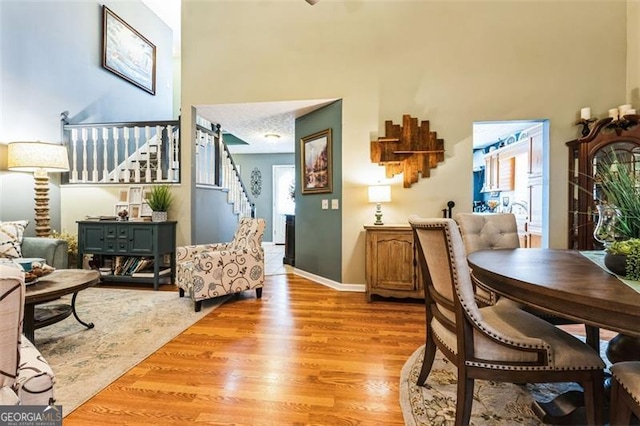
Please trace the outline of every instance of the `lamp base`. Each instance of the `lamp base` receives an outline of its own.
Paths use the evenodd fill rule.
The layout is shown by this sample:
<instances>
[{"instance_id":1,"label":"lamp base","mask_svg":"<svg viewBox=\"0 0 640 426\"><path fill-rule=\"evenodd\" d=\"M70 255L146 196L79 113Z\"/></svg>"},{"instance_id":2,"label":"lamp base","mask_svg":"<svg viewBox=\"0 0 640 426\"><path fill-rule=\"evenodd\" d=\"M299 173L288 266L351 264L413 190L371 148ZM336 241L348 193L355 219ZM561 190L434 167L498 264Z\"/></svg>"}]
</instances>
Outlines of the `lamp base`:
<instances>
[{"instance_id":1,"label":"lamp base","mask_svg":"<svg viewBox=\"0 0 640 426\"><path fill-rule=\"evenodd\" d=\"M35 194L35 229L37 237L49 237L51 234L49 207L49 177L46 171L38 171L34 173L35 186L34 184Z\"/></svg>"},{"instance_id":2,"label":"lamp base","mask_svg":"<svg viewBox=\"0 0 640 426\"><path fill-rule=\"evenodd\" d=\"M376 210L375 215L374 215L376 219L374 223L374 225L383 225L382 219L383 213L382 215L381 205L382 204L378 203L376 205Z\"/></svg>"}]
</instances>

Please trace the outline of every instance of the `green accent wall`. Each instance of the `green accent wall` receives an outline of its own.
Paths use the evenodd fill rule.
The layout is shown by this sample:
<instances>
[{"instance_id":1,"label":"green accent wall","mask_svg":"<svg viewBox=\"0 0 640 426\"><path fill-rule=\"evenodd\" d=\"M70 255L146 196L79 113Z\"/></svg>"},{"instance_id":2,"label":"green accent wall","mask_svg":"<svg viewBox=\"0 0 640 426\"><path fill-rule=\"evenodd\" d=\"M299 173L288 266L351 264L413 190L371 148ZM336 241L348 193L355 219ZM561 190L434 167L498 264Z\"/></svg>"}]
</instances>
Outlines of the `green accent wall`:
<instances>
[{"instance_id":1,"label":"green accent wall","mask_svg":"<svg viewBox=\"0 0 640 426\"><path fill-rule=\"evenodd\" d=\"M277 154L231 154L235 163L240 166L240 173L242 181L249 192L249 198L256 206L256 217L265 219L266 225L263 241L268 243L273 241L273 166L276 165L294 165L294 154L290 153L281 153ZM260 194L256 196L251 193L251 174L255 167L258 169L261 175L261 189Z\"/></svg>"},{"instance_id":2,"label":"green accent wall","mask_svg":"<svg viewBox=\"0 0 640 426\"><path fill-rule=\"evenodd\" d=\"M296 120L295 134L297 142L295 147L296 189L295 261L295 267L303 271L338 282L342 282L341 264L342 252L342 111L342 100L336 102L306 115ZM306 194L301 193L300 139L304 137L329 128L332 130L332 193ZM325 199L329 200L329 208L333 199L338 199L340 209L335 210L329 209L323 210L321 201Z\"/></svg>"}]
</instances>

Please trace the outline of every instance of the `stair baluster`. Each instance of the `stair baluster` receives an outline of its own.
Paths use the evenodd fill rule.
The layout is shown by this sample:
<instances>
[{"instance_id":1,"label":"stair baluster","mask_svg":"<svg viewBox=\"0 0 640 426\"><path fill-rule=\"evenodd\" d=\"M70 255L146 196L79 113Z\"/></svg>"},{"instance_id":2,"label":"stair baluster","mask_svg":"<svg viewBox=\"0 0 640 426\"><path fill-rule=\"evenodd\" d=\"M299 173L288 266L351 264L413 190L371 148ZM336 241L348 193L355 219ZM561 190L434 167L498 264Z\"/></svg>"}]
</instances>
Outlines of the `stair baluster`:
<instances>
[{"instance_id":1,"label":"stair baluster","mask_svg":"<svg viewBox=\"0 0 640 426\"><path fill-rule=\"evenodd\" d=\"M113 147L114 159L113 172L112 180L117 183L120 182L121 176L121 170L119 160L118 148L119 134L119 127L113 127Z\"/></svg>"},{"instance_id":2,"label":"stair baluster","mask_svg":"<svg viewBox=\"0 0 640 426\"><path fill-rule=\"evenodd\" d=\"M108 127L102 127L102 131L103 151L103 158L102 162L103 166L102 173L102 180L107 182L109 172L108 169L108 152L107 147L109 138L108 135Z\"/></svg>"},{"instance_id":3,"label":"stair baluster","mask_svg":"<svg viewBox=\"0 0 640 426\"><path fill-rule=\"evenodd\" d=\"M158 125L156 127L156 181L160 182L163 180L162 171L162 156L163 136L162 127Z\"/></svg>"},{"instance_id":4,"label":"stair baluster","mask_svg":"<svg viewBox=\"0 0 640 426\"><path fill-rule=\"evenodd\" d=\"M138 126L134 126L134 159L133 161L135 165L133 169L134 171L134 182L139 183L141 178L140 173L140 158L139 151L140 147L139 143L140 139L139 128Z\"/></svg>"},{"instance_id":5,"label":"stair baluster","mask_svg":"<svg viewBox=\"0 0 640 426\"><path fill-rule=\"evenodd\" d=\"M91 182L98 182L98 166L97 168L98 160L97 162L98 156L98 133L97 128L91 128L91 137L93 146L92 153L93 153L92 158L92 165L93 163L92 171L92 175Z\"/></svg>"},{"instance_id":6,"label":"stair baluster","mask_svg":"<svg viewBox=\"0 0 640 426\"><path fill-rule=\"evenodd\" d=\"M145 182L151 182L152 179L151 174L151 153L152 149L151 140L151 129L149 126L145 126L146 153Z\"/></svg>"},{"instance_id":7,"label":"stair baluster","mask_svg":"<svg viewBox=\"0 0 640 426\"><path fill-rule=\"evenodd\" d=\"M125 165L124 174L124 182L129 183L131 179L131 161L129 155L129 128L123 128L124 150Z\"/></svg>"},{"instance_id":8,"label":"stair baluster","mask_svg":"<svg viewBox=\"0 0 640 426\"><path fill-rule=\"evenodd\" d=\"M86 128L83 128L81 133L82 133L83 158L83 162L82 181L86 183L88 180L87 153L87 141L88 137L87 133L88 133Z\"/></svg>"},{"instance_id":9,"label":"stair baluster","mask_svg":"<svg viewBox=\"0 0 640 426\"><path fill-rule=\"evenodd\" d=\"M72 164L73 168L72 169L70 181L74 183L78 181L77 155L77 146L78 134L77 129L72 129L71 134L71 143L73 148L72 151Z\"/></svg>"}]
</instances>

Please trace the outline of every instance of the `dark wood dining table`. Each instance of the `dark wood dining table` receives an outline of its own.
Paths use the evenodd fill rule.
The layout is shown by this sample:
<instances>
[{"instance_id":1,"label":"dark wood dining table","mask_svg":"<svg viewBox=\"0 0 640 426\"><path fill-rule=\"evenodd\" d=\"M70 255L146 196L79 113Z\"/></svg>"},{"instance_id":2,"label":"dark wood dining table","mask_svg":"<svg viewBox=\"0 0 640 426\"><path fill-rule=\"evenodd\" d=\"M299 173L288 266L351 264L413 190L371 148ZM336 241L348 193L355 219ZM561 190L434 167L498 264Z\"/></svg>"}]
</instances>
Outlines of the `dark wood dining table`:
<instances>
[{"instance_id":1,"label":"dark wood dining table","mask_svg":"<svg viewBox=\"0 0 640 426\"><path fill-rule=\"evenodd\" d=\"M575 250L551 249L509 249L477 251L469 255L468 259L473 275L497 293L516 301L543 311L590 325L622 333L629 336L640 337L640 294L625 284L615 276Z\"/></svg>"},{"instance_id":2,"label":"dark wood dining table","mask_svg":"<svg viewBox=\"0 0 640 426\"><path fill-rule=\"evenodd\" d=\"M557 316L563 317L593 326L622 333L611 341L607 354L611 362L639 358L640 330L640 294L615 276L576 250L550 249L502 249L478 251L470 254L468 260L473 275L496 293L520 303ZM563 418L569 418L578 404L573 394L552 403L534 405L534 409L545 423L555 423L564 422ZM611 350L612 342L617 339L619 350ZM610 354L620 352L617 360Z\"/></svg>"}]
</instances>

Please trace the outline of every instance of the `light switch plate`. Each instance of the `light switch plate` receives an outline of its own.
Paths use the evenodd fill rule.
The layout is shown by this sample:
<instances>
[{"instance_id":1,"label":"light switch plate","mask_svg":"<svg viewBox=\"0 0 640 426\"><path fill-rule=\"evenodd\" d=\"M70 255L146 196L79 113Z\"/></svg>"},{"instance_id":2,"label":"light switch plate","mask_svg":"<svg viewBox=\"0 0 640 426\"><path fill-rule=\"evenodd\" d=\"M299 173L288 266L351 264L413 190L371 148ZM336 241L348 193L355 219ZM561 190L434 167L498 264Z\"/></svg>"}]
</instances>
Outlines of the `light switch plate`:
<instances>
[{"instance_id":1,"label":"light switch plate","mask_svg":"<svg viewBox=\"0 0 640 426\"><path fill-rule=\"evenodd\" d=\"M331 209L335 210L339 209L339 200L337 199L332 199L331 202Z\"/></svg>"},{"instance_id":2,"label":"light switch plate","mask_svg":"<svg viewBox=\"0 0 640 426\"><path fill-rule=\"evenodd\" d=\"M327 210L329 206L329 202L328 201L330 200L326 199L322 199L322 208L323 210Z\"/></svg>"}]
</instances>

